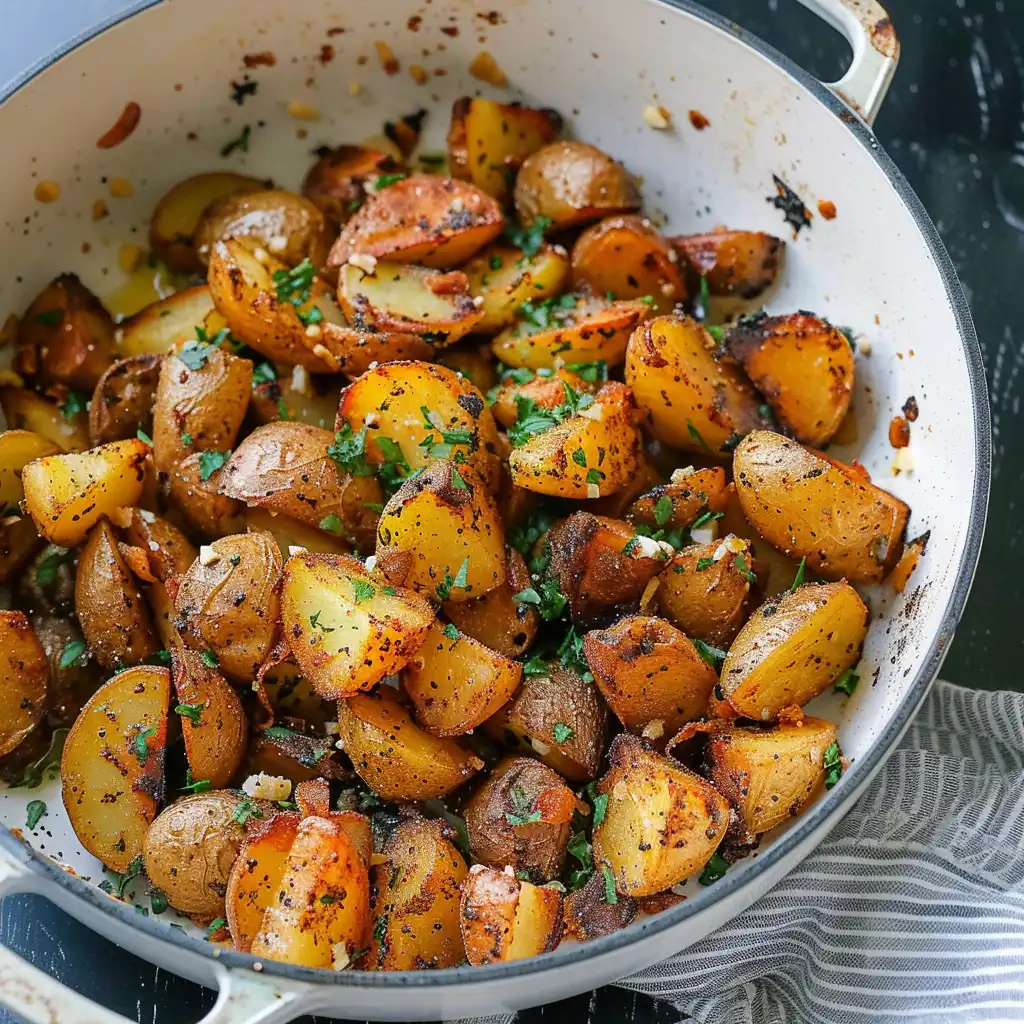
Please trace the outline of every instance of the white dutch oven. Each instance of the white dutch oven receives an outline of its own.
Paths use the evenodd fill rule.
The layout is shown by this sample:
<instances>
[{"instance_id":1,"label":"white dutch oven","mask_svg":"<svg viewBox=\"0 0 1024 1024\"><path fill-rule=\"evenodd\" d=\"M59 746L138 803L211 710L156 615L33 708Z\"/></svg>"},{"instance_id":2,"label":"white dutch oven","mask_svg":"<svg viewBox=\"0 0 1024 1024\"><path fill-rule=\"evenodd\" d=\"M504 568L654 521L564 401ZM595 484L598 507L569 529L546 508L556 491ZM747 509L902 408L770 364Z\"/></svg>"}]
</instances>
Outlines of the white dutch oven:
<instances>
[{"instance_id":1,"label":"white dutch oven","mask_svg":"<svg viewBox=\"0 0 1024 1024\"><path fill-rule=\"evenodd\" d=\"M905 595L871 595L875 620L866 649L862 684L845 706L825 700L820 712L839 718L842 747L853 764L835 789L757 854L675 908L587 945L569 945L533 960L475 969L389 974L306 971L220 950L99 892L100 865L83 852L61 814L59 788L0 793L0 814L8 828L24 828L26 801L42 796L52 809L30 841L0 830L0 893L39 892L103 935L163 967L221 991L206 1023L284 1021L307 1012L391 1021L464 1017L539 1004L607 983L674 953L716 929L763 894L816 845L867 783L897 741L938 671L965 601L981 543L989 481L989 418L981 357L965 301L935 228L868 128L895 69L897 46L890 24L874 0L803 0L846 35L853 48L853 68L831 91L753 37L684 0L512 0L490 19L469 0L171 0L136 4L121 20L27 75L3 104L0 215L6 240L0 256L0 311L19 310L58 271L73 271L102 296L122 282L116 252L124 242L142 241L154 202L172 183L191 173L231 165L296 188L317 144L360 140L380 131L382 121L425 106L430 109L426 149L441 147L451 100L468 91L559 108L575 135L605 148L641 177L649 208L664 214L673 233L697 231L721 223L783 234L782 214L768 202L776 172L815 210L819 198L836 203L837 218L815 220L791 245L773 310L812 309L868 338L859 350L856 407L861 442L839 456L857 458L913 507L912 532L932 531L927 553ZM0 954L0 1002L31 1021L124 1023L3 950ZM885 424L911 394L921 406L912 441L913 473L892 481ZM119 149L99 150L95 143L130 99L142 106L141 126ZM481 85L466 69L482 47L494 54L512 83L507 91ZM653 99L674 114L674 131L653 131L641 116ZM252 125L250 151L222 159L219 149L246 124ZM44 206L33 201L34 185L45 178L61 184L60 201ZM384 75L373 44L387 42L403 67L400 75ZM231 83L248 73L259 89L240 106L231 101ZM317 107L320 120L300 123L285 112L289 101ZM447 72L420 87L407 72L412 62ZM133 183L133 198L109 198L107 182L116 175ZM245 71L243 54L272 51L277 64ZM111 218L92 221L92 202L107 195ZM692 108L711 121L700 133L687 123ZM317 60L324 43L335 48L332 62Z\"/></svg>"}]
</instances>

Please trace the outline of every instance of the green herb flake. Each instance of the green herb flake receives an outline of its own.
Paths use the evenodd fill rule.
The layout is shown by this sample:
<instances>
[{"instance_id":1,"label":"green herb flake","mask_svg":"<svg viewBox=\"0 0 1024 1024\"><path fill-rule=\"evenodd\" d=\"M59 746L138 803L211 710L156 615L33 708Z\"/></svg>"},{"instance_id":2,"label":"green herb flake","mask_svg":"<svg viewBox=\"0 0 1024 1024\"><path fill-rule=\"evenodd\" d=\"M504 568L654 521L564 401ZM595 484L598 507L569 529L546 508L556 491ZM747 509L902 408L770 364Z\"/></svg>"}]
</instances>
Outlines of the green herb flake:
<instances>
[{"instance_id":1,"label":"green herb flake","mask_svg":"<svg viewBox=\"0 0 1024 1024\"><path fill-rule=\"evenodd\" d=\"M716 342L720 343L724 335L724 329L722 326L712 325L706 325L705 330Z\"/></svg>"},{"instance_id":2,"label":"green herb flake","mask_svg":"<svg viewBox=\"0 0 1024 1024\"><path fill-rule=\"evenodd\" d=\"M373 929L373 939L379 943L383 943L386 936L388 924L388 917L385 913L375 918Z\"/></svg>"},{"instance_id":3,"label":"green herb flake","mask_svg":"<svg viewBox=\"0 0 1024 1024\"><path fill-rule=\"evenodd\" d=\"M582 448L577 448L572 454L572 461L583 468L586 468L587 462L586 454Z\"/></svg>"},{"instance_id":4,"label":"green herb flake","mask_svg":"<svg viewBox=\"0 0 1024 1024\"><path fill-rule=\"evenodd\" d=\"M824 750L822 763L825 774L825 788L832 788L839 780L843 772L843 767L841 751L838 742L834 741Z\"/></svg>"},{"instance_id":5,"label":"green herb flake","mask_svg":"<svg viewBox=\"0 0 1024 1024\"><path fill-rule=\"evenodd\" d=\"M319 898L319 902L324 905L328 905L336 903L337 901L336 897L330 894L324 894Z\"/></svg>"},{"instance_id":6,"label":"green herb flake","mask_svg":"<svg viewBox=\"0 0 1024 1024\"><path fill-rule=\"evenodd\" d=\"M389 187L399 181L403 180L408 176L404 173L399 172L388 174L378 176L375 181L374 186L374 191L380 191Z\"/></svg>"},{"instance_id":7,"label":"green herb flake","mask_svg":"<svg viewBox=\"0 0 1024 1024\"><path fill-rule=\"evenodd\" d=\"M593 798L593 825L596 827L602 824L606 815L609 798L609 794L596 794Z\"/></svg>"},{"instance_id":8,"label":"green herb flake","mask_svg":"<svg viewBox=\"0 0 1024 1024\"><path fill-rule=\"evenodd\" d=\"M696 567L696 572L703 572L713 567L715 563L715 559L708 557L702 557L697 560Z\"/></svg>"},{"instance_id":9,"label":"green herb flake","mask_svg":"<svg viewBox=\"0 0 1024 1024\"><path fill-rule=\"evenodd\" d=\"M542 816L540 810L532 810L532 802L520 787L513 787L509 793L514 807L514 812L506 812L505 817L509 825L518 826L540 821Z\"/></svg>"},{"instance_id":10,"label":"green herb flake","mask_svg":"<svg viewBox=\"0 0 1024 1024\"><path fill-rule=\"evenodd\" d=\"M145 766L147 760L151 752L148 742L149 737L156 735L156 729L149 727L141 730L135 735L134 742L134 752L139 761L140 765Z\"/></svg>"},{"instance_id":11,"label":"green herb flake","mask_svg":"<svg viewBox=\"0 0 1024 1024\"><path fill-rule=\"evenodd\" d=\"M599 485L602 480L606 478L606 474L596 468L590 468L585 476L585 480L588 485Z\"/></svg>"},{"instance_id":12,"label":"green herb flake","mask_svg":"<svg viewBox=\"0 0 1024 1024\"><path fill-rule=\"evenodd\" d=\"M40 800L33 800L28 803L26 810L26 825L29 830L34 830L43 816L47 815L47 806L45 802Z\"/></svg>"},{"instance_id":13,"label":"green herb flake","mask_svg":"<svg viewBox=\"0 0 1024 1024\"><path fill-rule=\"evenodd\" d=\"M608 380L608 370L607 363L602 360L588 362L566 364L565 369L574 373L582 379L591 382L603 382Z\"/></svg>"},{"instance_id":14,"label":"green herb flake","mask_svg":"<svg viewBox=\"0 0 1024 1024\"><path fill-rule=\"evenodd\" d=\"M371 476L375 471L365 458L365 448L368 429L364 426L357 433L353 432L352 427L345 422L335 435L334 443L327 450L328 457L347 473L354 476Z\"/></svg>"},{"instance_id":15,"label":"green herb flake","mask_svg":"<svg viewBox=\"0 0 1024 1024\"><path fill-rule=\"evenodd\" d=\"M690 420L687 420L687 430L690 436L701 448L710 453L711 449L705 441L696 427Z\"/></svg>"},{"instance_id":16,"label":"green herb flake","mask_svg":"<svg viewBox=\"0 0 1024 1024\"><path fill-rule=\"evenodd\" d=\"M743 554L738 554L733 561L734 565L749 584L756 585L758 581L757 576L752 572L747 563Z\"/></svg>"},{"instance_id":17,"label":"green herb flake","mask_svg":"<svg viewBox=\"0 0 1024 1024\"><path fill-rule=\"evenodd\" d=\"M88 662L87 645L83 640L72 640L66 644L62 652L59 662L59 669L65 669L72 667L82 667Z\"/></svg>"},{"instance_id":18,"label":"green herb flake","mask_svg":"<svg viewBox=\"0 0 1024 1024\"><path fill-rule=\"evenodd\" d=\"M321 530L332 534L341 536L345 534L344 526L341 520L337 515L332 513L321 519L318 525Z\"/></svg>"},{"instance_id":19,"label":"green herb flake","mask_svg":"<svg viewBox=\"0 0 1024 1024\"><path fill-rule=\"evenodd\" d=\"M655 503L653 512L655 521L658 526L664 526L672 516L674 508L673 502L670 496L666 495L661 495Z\"/></svg>"},{"instance_id":20,"label":"green herb flake","mask_svg":"<svg viewBox=\"0 0 1024 1024\"><path fill-rule=\"evenodd\" d=\"M614 876L609 865L602 863L601 868L604 879L605 887L605 904L614 905L618 903L618 899L615 886Z\"/></svg>"},{"instance_id":21,"label":"green herb flake","mask_svg":"<svg viewBox=\"0 0 1024 1024\"><path fill-rule=\"evenodd\" d=\"M181 703L176 705L174 710L180 716L188 718L193 726L198 725L201 713L205 706L205 702L197 702L195 703Z\"/></svg>"},{"instance_id":22,"label":"green herb flake","mask_svg":"<svg viewBox=\"0 0 1024 1024\"><path fill-rule=\"evenodd\" d=\"M360 579L352 579L354 603L357 605L376 596L376 590L375 586L368 582Z\"/></svg>"},{"instance_id":23,"label":"green herb flake","mask_svg":"<svg viewBox=\"0 0 1024 1024\"><path fill-rule=\"evenodd\" d=\"M57 568L61 565L74 561L75 552L67 549L54 547L37 563L35 576L37 584L43 588L51 588L55 581Z\"/></svg>"},{"instance_id":24,"label":"green herb flake","mask_svg":"<svg viewBox=\"0 0 1024 1024\"><path fill-rule=\"evenodd\" d=\"M140 427L137 431L137 439L151 447L154 445L151 437L145 432Z\"/></svg>"},{"instance_id":25,"label":"green herb flake","mask_svg":"<svg viewBox=\"0 0 1024 1024\"><path fill-rule=\"evenodd\" d=\"M199 453L199 473L201 481L206 481L210 479L213 474L224 466L228 460L231 454L231 449L223 452L215 451L203 451Z\"/></svg>"},{"instance_id":26,"label":"green herb flake","mask_svg":"<svg viewBox=\"0 0 1024 1024\"><path fill-rule=\"evenodd\" d=\"M454 581L454 586L463 589L467 588L469 557L468 554L456 574Z\"/></svg>"},{"instance_id":27,"label":"green herb flake","mask_svg":"<svg viewBox=\"0 0 1024 1024\"><path fill-rule=\"evenodd\" d=\"M161 915L167 911L169 907L169 901L165 893L161 890L157 888L151 888L148 893L153 914L157 916Z\"/></svg>"},{"instance_id":28,"label":"green herb flake","mask_svg":"<svg viewBox=\"0 0 1024 1024\"><path fill-rule=\"evenodd\" d=\"M523 665L523 675L536 677L549 675L550 671L548 662L541 655L532 655Z\"/></svg>"},{"instance_id":29,"label":"green herb flake","mask_svg":"<svg viewBox=\"0 0 1024 1024\"><path fill-rule=\"evenodd\" d=\"M859 676L854 673L852 669L847 669L834 684L834 690L842 692L848 695L852 695L856 688L859 681Z\"/></svg>"},{"instance_id":30,"label":"green herb flake","mask_svg":"<svg viewBox=\"0 0 1024 1024\"><path fill-rule=\"evenodd\" d=\"M461 635L457 627L450 623L447 623L442 630L444 636L454 641L459 640Z\"/></svg>"},{"instance_id":31,"label":"green herb flake","mask_svg":"<svg viewBox=\"0 0 1024 1024\"><path fill-rule=\"evenodd\" d=\"M67 422L71 422L75 416L85 411L89 400L83 393L77 391L71 390L68 394L67 398L61 403L59 407L64 418Z\"/></svg>"},{"instance_id":32,"label":"green herb flake","mask_svg":"<svg viewBox=\"0 0 1024 1024\"><path fill-rule=\"evenodd\" d=\"M57 777L59 770L64 743L70 730L65 728L53 730L49 748L40 759L28 766L19 782L14 785L18 787L30 789L38 788L43 782Z\"/></svg>"},{"instance_id":33,"label":"green herb flake","mask_svg":"<svg viewBox=\"0 0 1024 1024\"><path fill-rule=\"evenodd\" d=\"M241 800L234 810L231 820L245 826L250 818L255 818L260 819L264 817L264 813L258 804L250 798L246 798Z\"/></svg>"},{"instance_id":34,"label":"green herb flake","mask_svg":"<svg viewBox=\"0 0 1024 1024\"><path fill-rule=\"evenodd\" d=\"M499 270L503 265L503 260L500 254L495 253L490 256L489 265L491 270Z\"/></svg>"},{"instance_id":35,"label":"green herb flake","mask_svg":"<svg viewBox=\"0 0 1024 1024\"><path fill-rule=\"evenodd\" d=\"M51 309L37 313L33 318L35 323L44 326L54 326L62 323L64 316L64 311L61 309Z\"/></svg>"},{"instance_id":36,"label":"green herb flake","mask_svg":"<svg viewBox=\"0 0 1024 1024\"><path fill-rule=\"evenodd\" d=\"M209 791L213 788L210 780L202 779L201 780L189 781L182 787L182 792L200 793Z\"/></svg>"},{"instance_id":37,"label":"green herb flake","mask_svg":"<svg viewBox=\"0 0 1024 1024\"><path fill-rule=\"evenodd\" d=\"M254 368L253 377L253 385L261 385L278 380L276 369L271 363L265 361L260 363Z\"/></svg>"},{"instance_id":38,"label":"green herb flake","mask_svg":"<svg viewBox=\"0 0 1024 1024\"><path fill-rule=\"evenodd\" d=\"M711 646L698 638L694 638L692 642L700 657L713 668L716 668L725 660L726 652L718 648Z\"/></svg>"},{"instance_id":39,"label":"green herb flake","mask_svg":"<svg viewBox=\"0 0 1024 1024\"><path fill-rule=\"evenodd\" d=\"M191 432L186 432L181 435L181 439L184 446L189 447L193 446L193 438Z\"/></svg>"},{"instance_id":40,"label":"green herb flake","mask_svg":"<svg viewBox=\"0 0 1024 1024\"><path fill-rule=\"evenodd\" d=\"M281 269L274 271L272 278L278 301L282 303L290 303L299 313L300 307L310 301L310 292L315 276L315 268L308 257L292 269ZM317 309L316 314L309 312L305 313L305 319L300 316L304 324L313 323L322 318L322 313Z\"/></svg>"},{"instance_id":41,"label":"green herb flake","mask_svg":"<svg viewBox=\"0 0 1024 1024\"><path fill-rule=\"evenodd\" d=\"M212 669L216 669L219 668L219 658L215 651L208 649L201 652L201 658L205 666Z\"/></svg>"},{"instance_id":42,"label":"green herb flake","mask_svg":"<svg viewBox=\"0 0 1024 1024\"><path fill-rule=\"evenodd\" d=\"M707 319L710 307L710 290L708 281L706 275L702 275L700 279L698 298L694 311L694 315L696 319L703 321Z\"/></svg>"},{"instance_id":43,"label":"green herb flake","mask_svg":"<svg viewBox=\"0 0 1024 1024\"><path fill-rule=\"evenodd\" d=\"M217 917L207 926L207 933L208 937L213 938L220 930L225 928L227 924L225 917Z\"/></svg>"},{"instance_id":44,"label":"green herb flake","mask_svg":"<svg viewBox=\"0 0 1024 1024\"><path fill-rule=\"evenodd\" d=\"M714 520L720 519L724 516L724 512L713 512L707 510L700 514L689 529L697 529Z\"/></svg>"},{"instance_id":45,"label":"green herb flake","mask_svg":"<svg viewBox=\"0 0 1024 1024\"><path fill-rule=\"evenodd\" d=\"M573 737L575 733L573 728L561 722L556 722L553 728L553 735L556 743L561 744L566 742Z\"/></svg>"},{"instance_id":46,"label":"green herb flake","mask_svg":"<svg viewBox=\"0 0 1024 1024\"><path fill-rule=\"evenodd\" d=\"M524 227L512 224L507 225L505 229L505 235L511 244L522 250L525 257L532 257L538 253L544 244L544 232L552 223L552 219L545 217L536 217L529 227Z\"/></svg>"},{"instance_id":47,"label":"green herb flake","mask_svg":"<svg viewBox=\"0 0 1024 1024\"><path fill-rule=\"evenodd\" d=\"M805 583L806 557L805 555L800 562L792 584L789 588L790 592L794 592Z\"/></svg>"},{"instance_id":48,"label":"green herb flake","mask_svg":"<svg viewBox=\"0 0 1024 1024\"><path fill-rule=\"evenodd\" d=\"M222 146L219 153L223 157L228 157L236 150L248 154L251 131L251 126L247 124L242 129L239 135Z\"/></svg>"},{"instance_id":49,"label":"green herb flake","mask_svg":"<svg viewBox=\"0 0 1024 1024\"><path fill-rule=\"evenodd\" d=\"M393 597L397 595L397 591L395 587L386 585L381 587L381 592L383 595Z\"/></svg>"},{"instance_id":50,"label":"green herb flake","mask_svg":"<svg viewBox=\"0 0 1024 1024\"><path fill-rule=\"evenodd\" d=\"M707 862L698 878L700 885L708 886L722 878L727 872L730 864L716 851Z\"/></svg>"}]
</instances>

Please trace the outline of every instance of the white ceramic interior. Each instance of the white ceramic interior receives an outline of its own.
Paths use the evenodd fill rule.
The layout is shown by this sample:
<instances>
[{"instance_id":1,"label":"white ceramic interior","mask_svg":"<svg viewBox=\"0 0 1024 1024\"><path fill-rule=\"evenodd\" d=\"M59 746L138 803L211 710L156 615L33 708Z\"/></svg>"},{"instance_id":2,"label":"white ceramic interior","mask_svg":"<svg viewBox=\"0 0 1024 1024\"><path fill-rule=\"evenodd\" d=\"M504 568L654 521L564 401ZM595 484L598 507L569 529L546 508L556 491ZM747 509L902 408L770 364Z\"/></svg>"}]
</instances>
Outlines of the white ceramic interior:
<instances>
[{"instance_id":1,"label":"white ceramic interior","mask_svg":"<svg viewBox=\"0 0 1024 1024\"><path fill-rule=\"evenodd\" d=\"M468 93L555 107L566 117L569 132L608 150L642 178L646 202L672 232L701 231L718 224L777 232L789 243L781 285L767 300L770 310L813 309L870 341L858 351L856 399L859 442L838 456L856 458L914 509L909 533L932 532L926 555L905 595L869 597L876 619L864 655L861 686L848 702L825 698L814 709L841 722L841 744L854 766L825 801L760 854L681 907L584 949L562 950L528 963L416 976L328 975L267 964L257 982L277 999L270 1015L282 1019L306 1009L380 1019L436 1019L531 1005L610 981L695 941L751 902L820 839L895 740L939 665L966 594L980 542L988 483L988 420L977 344L953 272L921 207L863 124L805 75L760 53L725 23L657 0L512 0L493 15L468 0L291 0L169 0L117 24L28 81L0 109L6 152L0 171L0 313L19 311L56 272L72 271L102 297L125 281L117 256L122 243L144 244L152 206L169 186L190 173L221 168L247 171L296 189L317 145L362 141L402 114L427 107L425 150L443 149L451 100ZM250 970L250 958L226 953L216 964L206 943L170 930L167 918L144 918L39 862L29 876L16 863L28 860L7 838L7 888L40 890L101 931L154 961L211 985ZM52 811L26 840L38 851L97 883L100 865L83 852L60 812L59 790L0 793L0 816L7 827L24 827L26 801L43 796ZM921 410L912 432L913 473L893 479L886 425L912 394ZM773 172L795 189L816 216L796 240L770 202ZM130 100L141 104L141 124L128 141L112 151L94 145ZM509 89L495 89L470 76L467 66L481 48L493 53L509 77ZM672 113L675 129L655 132L641 115L653 100ZM47 206L33 199L34 186L44 178L60 183L61 197ZM251 124L250 152L221 157L219 149ZM397 75L384 74L375 42L386 41L402 67ZM286 110L294 101L317 108L319 120L297 121ZM259 83L241 106L232 101L232 82ZM117 176L133 184L131 198L113 198L108 182ZM246 69L243 56L273 52L275 65ZM817 215L817 200L833 201L839 214L830 222ZM421 64L431 77L421 86L408 73L411 64ZM106 198L111 216L94 221L91 206ZM703 132L690 127L691 108L711 121Z\"/></svg>"}]
</instances>

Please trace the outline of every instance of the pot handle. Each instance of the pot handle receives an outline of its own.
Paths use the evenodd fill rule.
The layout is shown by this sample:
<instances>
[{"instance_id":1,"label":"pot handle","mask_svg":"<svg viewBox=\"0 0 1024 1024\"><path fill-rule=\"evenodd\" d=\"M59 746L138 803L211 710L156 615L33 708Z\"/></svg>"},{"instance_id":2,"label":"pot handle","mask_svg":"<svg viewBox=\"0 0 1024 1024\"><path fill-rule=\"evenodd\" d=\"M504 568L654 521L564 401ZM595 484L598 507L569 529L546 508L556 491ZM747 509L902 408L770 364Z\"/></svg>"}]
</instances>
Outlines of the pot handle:
<instances>
[{"instance_id":1,"label":"pot handle","mask_svg":"<svg viewBox=\"0 0 1024 1024\"><path fill-rule=\"evenodd\" d=\"M92 1001L26 961L8 947L0 945L0 1007L28 1024L135 1024L137 1023ZM213 1007L197 1024L283 1024L305 1012L301 989L292 985L286 988L253 972L227 968L215 963L210 969L218 997ZM0 849L0 899L13 893L32 893L46 897L46 887L30 868L6 851Z\"/></svg>"},{"instance_id":2,"label":"pot handle","mask_svg":"<svg viewBox=\"0 0 1024 1024\"><path fill-rule=\"evenodd\" d=\"M883 7L875 0L801 0L804 6L816 13L846 38L853 50L852 64L842 78L827 86L869 124L873 123L887 92L899 59L900 48L892 23Z\"/></svg>"}]
</instances>

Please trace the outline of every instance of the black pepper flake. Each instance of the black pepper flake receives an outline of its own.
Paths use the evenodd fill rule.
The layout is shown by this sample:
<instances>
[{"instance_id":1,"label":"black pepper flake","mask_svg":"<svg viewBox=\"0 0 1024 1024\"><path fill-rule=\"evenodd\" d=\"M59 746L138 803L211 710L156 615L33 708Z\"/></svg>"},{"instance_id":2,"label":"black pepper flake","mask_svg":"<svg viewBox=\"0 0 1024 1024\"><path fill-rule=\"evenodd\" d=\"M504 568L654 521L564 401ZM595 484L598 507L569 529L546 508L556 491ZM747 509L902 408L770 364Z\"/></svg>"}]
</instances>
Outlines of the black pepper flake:
<instances>
[{"instance_id":1,"label":"black pepper flake","mask_svg":"<svg viewBox=\"0 0 1024 1024\"><path fill-rule=\"evenodd\" d=\"M258 87L258 82L250 80L246 75L241 82L231 80L231 100L238 105L242 106L246 98L256 94Z\"/></svg>"},{"instance_id":2,"label":"black pepper flake","mask_svg":"<svg viewBox=\"0 0 1024 1024\"><path fill-rule=\"evenodd\" d=\"M775 207L783 211L785 221L791 225L797 234L802 227L811 227L810 215L802 199L782 180L773 173L772 178L778 193L765 199Z\"/></svg>"}]
</instances>

